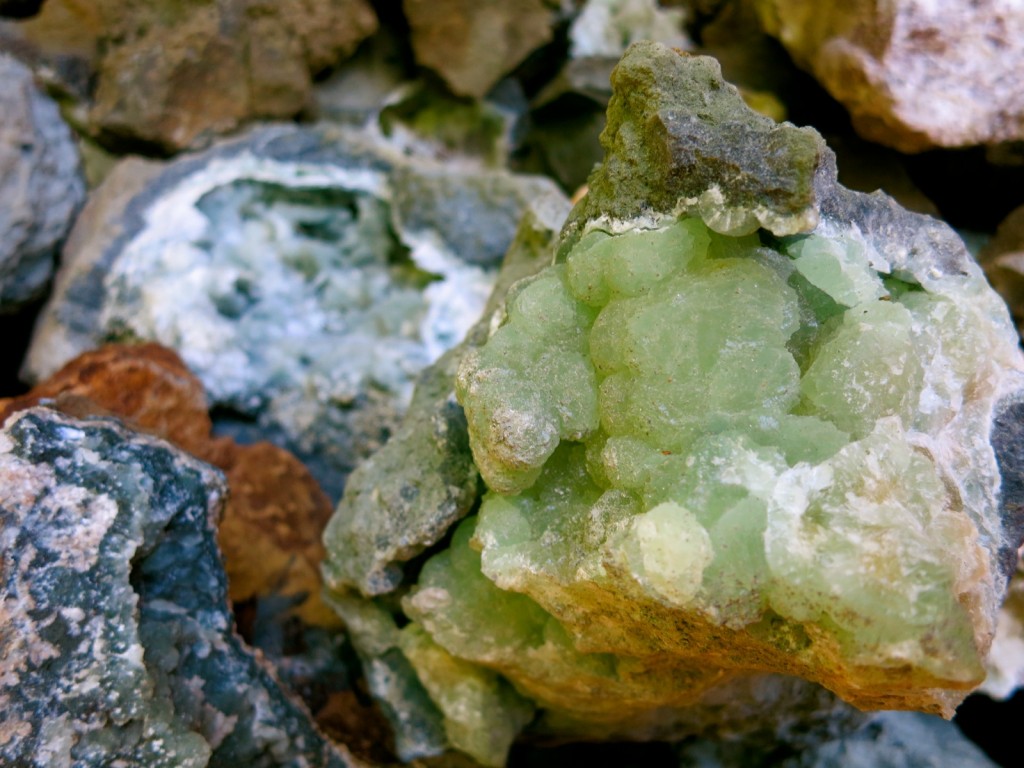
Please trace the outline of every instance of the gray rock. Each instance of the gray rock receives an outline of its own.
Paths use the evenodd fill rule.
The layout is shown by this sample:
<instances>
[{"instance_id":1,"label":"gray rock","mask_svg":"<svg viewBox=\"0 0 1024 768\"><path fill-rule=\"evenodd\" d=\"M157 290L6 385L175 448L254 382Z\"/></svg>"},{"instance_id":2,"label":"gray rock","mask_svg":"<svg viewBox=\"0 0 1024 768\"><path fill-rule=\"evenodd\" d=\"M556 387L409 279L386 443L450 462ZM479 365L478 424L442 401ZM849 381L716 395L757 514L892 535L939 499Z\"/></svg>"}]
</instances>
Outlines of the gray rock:
<instances>
[{"instance_id":1,"label":"gray rock","mask_svg":"<svg viewBox=\"0 0 1024 768\"><path fill-rule=\"evenodd\" d=\"M957 726L938 717L914 712L883 712L877 714L852 733L839 735L795 750L788 743L777 744L775 750L753 749L742 743L689 742L680 747L680 765L689 768L723 768L742 764L751 768L923 768L995 768L995 764L975 745L964 737Z\"/></svg>"},{"instance_id":2,"label":"gray rock","mask_svg":"<svg viewBox=\"0 0 1024 768\"><path fill-rule=\"evenodd\" d=\"M43 407L12 415L0 433L0 524L3 558L0 564L0 701L5 716L0 729L0 763L15 766L333 766L341 768L355 762L318 733L307 711L284 694L273 675L235 634L214 526L227 489L220 473L158 439L133 433L109 419L76 420Z\"/></svg>"},{"instance_id":3,"label":"gray rock","mask_svg":"<svg viewBox=\"0 0 1024 768\"><path fill-rule=\"evenodd\" d=\"M55 103L37 89L30 70L14 59L0 52L0 164L0 273L0 314L14 311L40 294L52 275L55 256L85 196L85 184L80 170L78 154L70 131L63 121Z\"/></svg>"},{"instance_id":4,"label":"gray rock","mask_svg":"<svg viewBox=\"0 0 1024 768\"><path fill-rule=\"evenodd\" d=\"M121 165L96 192L73 235L54 294L41 319L25 364L26 378L40 380L78 353L109 339L153 339L175 349L202 380L212 404L228 413L228 431L237 432L253 421L261 432L312 462L319 481L336 498L353 463L382 444L408 404L416 373L460 340L482 310L499 261L530 199L560 194L550 181L498 171L467 170L403 156L360 132L327 127L272 126L165 165L140 168L147 181L140 185L138 163Z\"/></svg>"}]
</instances>

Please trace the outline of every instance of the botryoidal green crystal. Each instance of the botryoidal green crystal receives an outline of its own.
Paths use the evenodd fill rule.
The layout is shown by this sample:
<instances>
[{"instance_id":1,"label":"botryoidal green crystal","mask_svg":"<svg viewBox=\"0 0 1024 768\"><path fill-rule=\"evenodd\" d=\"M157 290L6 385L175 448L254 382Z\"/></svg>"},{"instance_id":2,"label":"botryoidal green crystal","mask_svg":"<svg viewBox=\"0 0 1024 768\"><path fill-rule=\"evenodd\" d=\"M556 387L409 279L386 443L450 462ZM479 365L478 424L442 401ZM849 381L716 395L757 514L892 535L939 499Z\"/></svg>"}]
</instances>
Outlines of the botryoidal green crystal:
<instances>
[{"instance_id":1,"label":"botryoidal green crystal","mask_svg":"<svg viewBox=\"0 0 1024 768\"><path fill-rule=\"evenodd\" d=\"M984 514L997 478L993 461L970 461L987 444L988 416L983 393L994 378L977 349L1013 356L981 303L969 299L985 287L976 275L950 278L928 289L875 271L864 241L811 235L780 238L718 235L691 217L666 226L611 235L595 228L582 237L563 262L512 289L505 325L459 369L456 393L466 412L474 456L488 486L471 543L481 554L481 571L498 589L526 594L569 629L576 649L642 658L662 654L728 669L775 668L821 682L856 704L878 707L895 678L923 694L917 705L941 710L944 696L923 689L965 689L979 681L985 642L975 609L991 577L974 515ZM576 701L539 701L577 711L594 704L590 692ZM430 611L417 611L423 586L407 601L415 618L429 624ZM446 586L452 604L461 604L468 586ZM448 650L465 655L465 642L449 633ZM949 445L951 429L964 440ZM512 682L532 687L511 671Z\"/></svg>"}]
</instances>

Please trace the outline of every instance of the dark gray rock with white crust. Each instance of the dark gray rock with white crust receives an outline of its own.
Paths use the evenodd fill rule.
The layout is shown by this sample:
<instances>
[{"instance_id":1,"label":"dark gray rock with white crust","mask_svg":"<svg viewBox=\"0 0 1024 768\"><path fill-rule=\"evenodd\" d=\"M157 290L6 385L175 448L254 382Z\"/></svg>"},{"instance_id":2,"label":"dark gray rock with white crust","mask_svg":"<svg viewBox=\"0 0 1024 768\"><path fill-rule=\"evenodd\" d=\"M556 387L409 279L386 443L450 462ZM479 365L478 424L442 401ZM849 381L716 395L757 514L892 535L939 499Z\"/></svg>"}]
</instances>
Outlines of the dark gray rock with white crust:
<instances>
[{"instance_id":1,"label":"dark gray rock with white crust","mask_svg":"<svg viewBox=\"0 0 1024 768\"><path fill-rule=\"evenodd\" d=\"M222 474L160 440L131 432L112 419L77 420L47 408L35 408L12 415L0 433L0 710L0 765L57 768L68 766L274 766L342 768L356 763L319 733L306 710L287 695L267 668L235 633L214 525L227 491Z\"/></svg>"}]
</instances>

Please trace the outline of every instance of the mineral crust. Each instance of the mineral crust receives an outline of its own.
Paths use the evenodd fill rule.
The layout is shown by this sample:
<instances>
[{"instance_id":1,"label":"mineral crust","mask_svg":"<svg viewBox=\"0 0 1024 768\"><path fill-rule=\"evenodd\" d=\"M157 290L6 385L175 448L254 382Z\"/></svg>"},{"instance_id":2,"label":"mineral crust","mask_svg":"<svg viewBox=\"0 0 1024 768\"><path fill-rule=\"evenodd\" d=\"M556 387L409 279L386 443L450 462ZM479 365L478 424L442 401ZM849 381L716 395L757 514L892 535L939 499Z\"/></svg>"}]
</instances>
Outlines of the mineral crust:
<instances>
[{"instance_id":1,"label":"mineral crust","mask_svg":"<svg viewBox=\"0 0 1024 768\"><path fill-rule=\"evenodd\" d=\"M742 735L787 711L794 719L821 717L822 707L807 705L820 685L861 709L916 709L946 716L982 678L997 612L1021 542L1024 365L1009 314L953 231L934 219L905 211L879 192L868 196L838 186L834 157L817 133L752 113L712 59L684 56L664 46L642 42L629 49L613 74L604 160L563 230L554 266L512 287L486 344L465 354L455 379L476 466L489 489L479 508L423 566L400 602L336 596L343 617L377 627L364 646L371 664L387 655L394 680L429 697L434 709L405 698L402 717L428 713L442 722L447 741L488 764L500 764L501 749L481 750L465 732L514 721L524 702L501 694L506 684L537 710L533 733L594 738L663 738L692 734ZM506 713L480 718L481 709L454 706L449 690L479 691L484 679ZM730 716L721 701L747 702L744 717ZM775 682L751 698L752 680Z\"/></svg>"}]
</instances>

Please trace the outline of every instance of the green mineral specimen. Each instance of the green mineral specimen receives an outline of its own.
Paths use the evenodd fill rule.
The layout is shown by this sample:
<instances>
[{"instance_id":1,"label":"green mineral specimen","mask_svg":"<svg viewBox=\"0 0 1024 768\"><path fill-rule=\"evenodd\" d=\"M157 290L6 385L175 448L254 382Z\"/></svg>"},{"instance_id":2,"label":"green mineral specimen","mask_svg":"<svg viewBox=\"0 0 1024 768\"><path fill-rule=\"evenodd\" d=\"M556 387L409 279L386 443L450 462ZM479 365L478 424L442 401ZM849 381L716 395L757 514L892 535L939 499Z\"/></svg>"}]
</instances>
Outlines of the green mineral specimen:
<instances>
[{"instance_id":1,"label":"green mineral specimen","mask_svg":"<svg viewBox=\"0 0 1024 768\"><path fill-rule=\"evenodd\" d=\"M735 89L722 82L715 62L644 42L629 49L613 74L605 160L564 227L554 265L514 285L486 343L464 352L455 382L475 463L490 491L401 595L402 654L449 723L457 710L450 689L480 670L462 703L489 701L482 734L517 719L518 702L498 695L506 682L538 709L531 731L547 736L608 739L751 734L769 721L833 718L822 687L861 709L915 709L947 716L981 678L998 606L1021 541L1021 422L1024 364L1008 314L953 231L933 219L904 211L881 193L862 195L838 186L834 158L815 131L775 124L748 109ZM448 728L449 745L479 743Z\"/></svg>"},{"instance_id":2,"label":"green mineral specimen","mask_svg":"<svg viewBox=\"0 0 1024 768\"><path fill-rule=\"evenodd\" d=\"M325 582L334 590L354 589L368 596L389 593L402 583L402 565L442 539L450 528L469 513L478 499L479 474L470 453L464 415L454 398L454 374L463 358L487 339L490 317L503 303L509 286L521 278L535 273L551 261L552 242L568 211L567 202L557 195L535 197L530 205L502 265L483 320L473 327L465 340L421 373L406 418L385 446L356 469L348 479L345 494L325 532L324 540L328 555L324 568Z\"/></svg>"},{"instance_id":3,"label":"green mineral specimen","mask_svg":"<svg viewBox=\"0 0 1024 768\"><path fill-rule=\"evenodd\" d=\"M991 462L968 466L965 449L945 443L943 432L960 420L962 430L987 437L987 409L974 401L995 375L976 350L999 350L1004 361L1014 359L1007 336L970 301L981 288L976 274L939 293L876 271L857 239L799 235L783 239L721 236L693 217L612 236L595 228L578 241L564 261L514 289L504 326L460 367L456 393L465 407L473 452L490 492L481 506L473 543L482 554L481 570L499 589L526 594L567 627L578 649L639 657L669 654L690 665L714 642L716 664L726 669L752 665L739 648L766 664L820 681L859 705L879 706L893 678L921 691L920 706L941 707L946 695L924 689L964 689L978 682L984 644L974 611L987 592L989 564L971 513L991 516L978 489L997 485ZM446 587L454 604L472 591L456 582ZM449 637L448 650L467 655L466 644ZM574 710L590 706L590 696L571 703Z\"/></svg>"}]
</instances>

